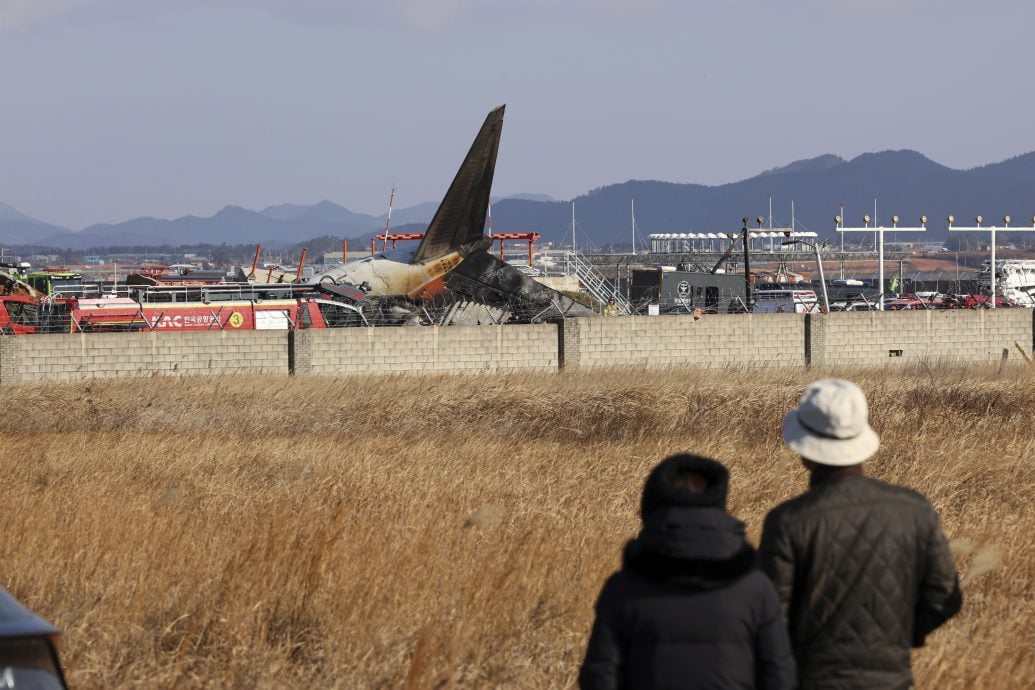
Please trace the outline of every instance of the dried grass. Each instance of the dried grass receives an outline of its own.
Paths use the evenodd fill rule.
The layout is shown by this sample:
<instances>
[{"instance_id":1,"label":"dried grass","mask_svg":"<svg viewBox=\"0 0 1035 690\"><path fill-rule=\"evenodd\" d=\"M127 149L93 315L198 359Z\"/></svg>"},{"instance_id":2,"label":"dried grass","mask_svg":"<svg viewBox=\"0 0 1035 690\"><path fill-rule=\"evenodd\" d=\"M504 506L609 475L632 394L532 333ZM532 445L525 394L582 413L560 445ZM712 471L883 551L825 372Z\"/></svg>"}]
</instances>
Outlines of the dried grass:
<instances>
[{"instance_id":1,"label":"dried grass","mask_svg":"<svg viewBox=\"0 0 1035 690\"><path fill-rule=\"evenodd\" d=\"M667 453L687 449L720 457L733 471L732 511L751 525L754 540L767 509L804 488L805 474L779 440L779 420L816 372L722 370L448 378L174 378L4 387L8 413L0 420L5 484L0 510L0 584L65 630L63 654L72 684L79 687L559 687L573 684L600 584L617 564L621 545L637 528L636 505L648 469ZM873 418L885 444L869 468L876 476L922 490L940 511L965 583L965 610L914 656L919 687L1027 687L1035 664L1035 514L1030 505L1035 487L1035 386L1021 370L902 370L853 373L871 396Z\"/></svg>"}]
</instances>

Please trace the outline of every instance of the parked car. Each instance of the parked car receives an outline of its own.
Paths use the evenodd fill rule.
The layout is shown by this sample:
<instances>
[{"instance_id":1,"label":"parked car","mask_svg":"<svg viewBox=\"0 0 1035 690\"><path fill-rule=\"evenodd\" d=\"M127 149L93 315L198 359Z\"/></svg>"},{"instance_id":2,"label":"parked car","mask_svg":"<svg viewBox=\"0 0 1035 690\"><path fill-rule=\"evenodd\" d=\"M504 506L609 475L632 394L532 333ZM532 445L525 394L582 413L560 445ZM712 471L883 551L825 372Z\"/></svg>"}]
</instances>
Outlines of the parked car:
<instances>
[{"instance_id":1,"label":"parked car","mask_svg":"<svg viewBox=\"0 0 1035 690\"><path fill-rule=\"evenodd\" d=\"M4 589L0 587L0 688L8 688L32 690L67 690L56 646L56 641L59 631L40 617L25 608Z\"/></svg>"},{"instance_id":2,"label":"parked car","mask_svg":"<svg viewBox=\"0 0 1035 690\"><path fill-rule=\"evenodd\" d=\"M884 304L884 309L887 311L912 310L924 309L925 305L921 300L913 298L900 298L898 299L886 300Z\"/></svg>"}]
</instances>

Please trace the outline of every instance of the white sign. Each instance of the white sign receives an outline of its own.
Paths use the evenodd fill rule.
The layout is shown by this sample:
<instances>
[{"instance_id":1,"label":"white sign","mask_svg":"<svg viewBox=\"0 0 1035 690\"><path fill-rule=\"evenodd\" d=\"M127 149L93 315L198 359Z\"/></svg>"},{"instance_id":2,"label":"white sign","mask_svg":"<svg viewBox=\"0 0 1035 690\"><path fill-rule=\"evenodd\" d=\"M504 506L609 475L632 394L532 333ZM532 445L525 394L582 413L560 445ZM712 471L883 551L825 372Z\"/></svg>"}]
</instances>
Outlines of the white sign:
<instances>
[{"instance_id":1,"label":"white sign","mask_svg":"<svg viewBox=\"0 0 1035 690\"><path fill-rule=\"evenodd\" d=\"M264 310L255 312L256 330L285 330L289 328L289 319L287 310Z\"/></svg>"}]
</instances>

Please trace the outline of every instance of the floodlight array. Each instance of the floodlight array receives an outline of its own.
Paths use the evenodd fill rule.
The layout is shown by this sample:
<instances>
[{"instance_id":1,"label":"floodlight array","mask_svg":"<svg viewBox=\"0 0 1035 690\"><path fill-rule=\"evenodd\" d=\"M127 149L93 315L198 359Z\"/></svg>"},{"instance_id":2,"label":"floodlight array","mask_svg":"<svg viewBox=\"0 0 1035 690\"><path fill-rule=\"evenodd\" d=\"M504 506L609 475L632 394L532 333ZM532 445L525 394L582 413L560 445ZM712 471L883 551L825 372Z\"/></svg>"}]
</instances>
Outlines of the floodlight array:
<instances>
[{"instance_id":1,"label":"floodlight array","mask_svg":"<svg viewBox=\"0 0 1035 690\"><path fill-rule=\"evenodd\" d=\"M657 233L649 235L650 240L695 240L699 239L712 240L721 239L732 240L738 238L741 233ZM749 232L749 239L789 238L814 238L818 236L816 232L802 231L784 231L775 230L771 231L755 231Z\"/></svg>"},{"instance_id":2,"label":"floodlight array","mask_svg":"<svg viewBox=\"0 0 1035 690\"><path fill-rule=\"evenodd\" d=\"M920 215L920 227L902 227L898 225L900 218L897 214L892 216L892 223L891 227L877 226L876 221L867 214L863 216L864 227L844 227L844 220L841 215L834 216L835 228L837 232L874 232L878 237L878 277L879 291L877 307L879 311L884 311L884 237L885 231L902 232L926 232L927 215ZM870 226L871 220L875 222L874 226Z\"/></svg>"},{"instance_id":3,"label":"floodlight array","mask_svg":"<svg viewBox=\"0 0 1035 690\"><path fill-rule=\"evenodd\" d=\"M996 273L997 269L996 252L996 232L1012 232L1035 231L1035 216L1032 217L1032 226L1010 227L1011 215L1005 215L1002 220L1004 226L981 226L984 219L982 215L977 215L975 219L976 225L971 227L954 226L955 216L950 214L947 218L949 231L962 232L988 232L990 239L990 285L991 299L989 305L992 309L996 308Z\"/></svg>"}]
</instances>

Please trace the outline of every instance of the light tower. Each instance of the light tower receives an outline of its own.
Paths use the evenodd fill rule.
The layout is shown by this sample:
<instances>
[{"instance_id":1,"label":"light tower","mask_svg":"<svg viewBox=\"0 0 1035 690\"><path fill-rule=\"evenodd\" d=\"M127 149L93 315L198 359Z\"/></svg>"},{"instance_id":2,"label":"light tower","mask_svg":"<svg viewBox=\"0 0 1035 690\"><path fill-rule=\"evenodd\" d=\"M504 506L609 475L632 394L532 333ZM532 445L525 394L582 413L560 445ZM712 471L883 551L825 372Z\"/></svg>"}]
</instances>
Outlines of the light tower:
<instances>
[{"instance_id":1,"label":"light tower","mask_svg":"<svg viewBox=\"0 0 1035 690\"><path fill-rule=\"evenodd\" d=\"M839 215L834 217L836 232L874 232L878 237L878 280L879 284L878 307L879 312L884 310L884 234L886 229L895 232L926 232L926 215L921 215L919 227L898 227L899 215L892 216L892 227L876 226L876 219L874 218L875 227L870 227L871 219L869 215L863 215L864 227L855 227L849 228L843 226L843 218Z\"/></svg>"},{"instance_id":2,"label":"light tower","mask_svg":"<svg viewBox=\"0 0 1035 690\"><path fill-rule=\"evenodd\" d=\"M988 232L990 236L990 279L991 297L990 308L996 308L996 274L997 270L996 259L996 232L1014 232L1035 231L1035 217L1032 217L1032 227L1010 227L1011 217L1007 215L1003 217L1003 227L991 226L982 226L983 216L978 214L975 219L976 225L972 227L954 227L955 217L950 214L947 218L949 231L962 232Z\"/></svg>"}]
</instances>

